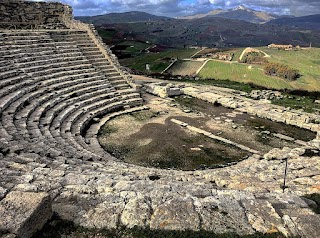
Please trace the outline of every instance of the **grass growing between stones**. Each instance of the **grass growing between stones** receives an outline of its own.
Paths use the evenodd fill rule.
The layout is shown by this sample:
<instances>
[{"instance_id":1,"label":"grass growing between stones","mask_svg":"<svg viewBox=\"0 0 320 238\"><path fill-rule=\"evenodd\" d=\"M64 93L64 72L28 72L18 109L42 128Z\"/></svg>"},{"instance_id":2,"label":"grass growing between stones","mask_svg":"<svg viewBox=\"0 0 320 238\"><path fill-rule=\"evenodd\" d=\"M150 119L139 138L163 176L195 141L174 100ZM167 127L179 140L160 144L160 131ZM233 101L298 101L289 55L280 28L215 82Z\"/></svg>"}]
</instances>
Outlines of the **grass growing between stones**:
<instances>
[{"instance_id":1,"label":"grass growing between stones","mask_svg":"<svg viewBox=\"0 0 320 238\"><path fill-rule=\"evenodd\" d=\"M246 235L242 236L232 233L218 234L208 231L192 231L188 230L182 231L150 230L149 228L141 228L135 227L130 229L128 228L122 227L118 229L113 229L109 230L103 229L89 229L78 226L71 222L65 221L61 219L56 215L55 215L52 220L47 223L42 230L37 233L31 238L285 238L282 234L277 233L269 234L256 233L251 235Z\"/></svg>"}]
</instances>

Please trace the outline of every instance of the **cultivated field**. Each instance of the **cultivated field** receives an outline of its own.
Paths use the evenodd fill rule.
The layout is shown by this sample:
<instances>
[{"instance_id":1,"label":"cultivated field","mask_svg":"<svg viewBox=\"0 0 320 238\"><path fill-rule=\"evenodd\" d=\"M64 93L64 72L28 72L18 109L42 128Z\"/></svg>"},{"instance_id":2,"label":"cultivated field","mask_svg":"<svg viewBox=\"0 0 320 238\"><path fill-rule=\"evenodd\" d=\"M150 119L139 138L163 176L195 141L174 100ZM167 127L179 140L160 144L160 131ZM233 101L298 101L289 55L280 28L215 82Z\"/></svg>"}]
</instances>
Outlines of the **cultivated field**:
<instances>
[{"instance_id":1,"label":"cultivated field","mask_svg":"<svg viewBox=\"0 0 320 238\"><path fill-rule=\"evenodd\" d=\"M169 73L173 75L179 75L183 76L190 75L194 75L198 72L196 71L205 63L202 61L178 61L176 62L165 72Z\"/></svg>"},{"instance_id":2,"label":"cultivated field","mask_svg":"<svg viewBox=\"0 0 320 238\"><path fill-rule=\"evenodd\" d=\"M198 51L195 49L181 49L179 50L171 50L163 52L157 53L147 53L133 58L129 58L120 60L121 65L124 66L128 67L132 69L142 71L146 71L146 64L149 64L151 72L155 72L157 73L161 72L169 66L171 62L171 59L180 59L189 58Z\"/></svg>"},{"instance_id":3,"label":"cultivated field","mask_svg":"<svg viewBox=\"0 0 320 238\"><path fill-rule=\"evenodd\" d=\"M117 45L128 46L125 50L126 51L133 53L140 52L140 51L152 46L152 45L146 43L134 41L125 41Z\"/></svg>"}]
</instances>

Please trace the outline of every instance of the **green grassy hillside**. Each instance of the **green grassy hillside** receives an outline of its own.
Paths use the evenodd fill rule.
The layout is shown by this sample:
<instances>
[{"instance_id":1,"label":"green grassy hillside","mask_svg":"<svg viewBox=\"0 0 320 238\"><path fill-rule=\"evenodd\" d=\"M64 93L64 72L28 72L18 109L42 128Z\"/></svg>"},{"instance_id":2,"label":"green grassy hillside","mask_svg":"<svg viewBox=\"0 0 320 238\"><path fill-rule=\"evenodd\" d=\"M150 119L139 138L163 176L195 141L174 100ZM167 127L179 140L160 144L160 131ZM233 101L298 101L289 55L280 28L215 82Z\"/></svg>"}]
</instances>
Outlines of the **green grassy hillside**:
<instances>
[{"instance_id":1,"label":"green grassy hillside","mask_svg":"<svg viewBox=\"0 0 320 238\"><path fill-rule=\"evenodd\" d=\"M232 62L213 60L209 61L203 68L197 76L203 79L229 80L244 83L252 83L256 85L274 89L286 89L297 90L320 91L320 48L308 48L297 51L286 51L270 49L264 47L258 48L271 56L266 59L271 62L276 62L290 66L290 68L297 69L301 75L297 80L291 81L277 77L264 75L263 66L257 65L240 64L237 61L244 48L231 49L235 56ZM151 73L159 73L169 66L173 59L182 59L189 58L199 50L194 49L180 49L176 50L169 50L158 53L147 53L134 57L120 60L121 65L140 71L145 72L146 64L150 64L151 69ZM199 62L191 61L177 61L180 62L167 71L175 75L193 75L196 70L200 67ZM130 50L137 49L137 45Z\"/></svg>"},{"instance_id":2,"label":"green grassy hillside","mask_svg":"<svg viewBox=\"0 0 320 238\"><path fill-rule=\"evenodd\" d=\"M199 74L200 77L204 79L227 79L239 82L252 83L261 86L277 89L297 89L313 91L320 91L320 48L305 49L298 51L283 51L268 49L264 47L258 49L262 50L271 56L267 61L273 62L277 62L288 65L292 68L299 70L301 77L294 81L285 80L277 77L266 76L263 71L262 66L241 64L235 62L209 61Z\"/></svg>"},{"instance_id":3,"label":"green grassy hillside","mask_svg":"<svg viewBox=\"0 0 320 238\"><path fill-rule=\"evenodd\" d=\"M200 72L199 75L202 79L214 79L229 80L246 83L253 83L260 86L271 88L280 89L287 88L291 89L293 88L290 84L290 82L276 77L272 77L265 75L261 67L257 66L251 66L244 64L240 64L235 62L229 63L231 62L224 62L222 61L210 60L204 67Z\"/></svg>"},{"instance_id":4,"label":"green grassy hillside","mask_svg":"<svg viewBox=\"0 0 320 238\"><path fill-rule=\"evenodd\" d=\"M278 62L289 66L300 71L301 77L297 80L291 83L292 87L296 88L304 88L310 90L320 90L320 48L309 48L298 51L283 51L275 50L264 48L258 48L264 51L271 56L268 60L272 62Z\"/></svg>"}]
</instances>

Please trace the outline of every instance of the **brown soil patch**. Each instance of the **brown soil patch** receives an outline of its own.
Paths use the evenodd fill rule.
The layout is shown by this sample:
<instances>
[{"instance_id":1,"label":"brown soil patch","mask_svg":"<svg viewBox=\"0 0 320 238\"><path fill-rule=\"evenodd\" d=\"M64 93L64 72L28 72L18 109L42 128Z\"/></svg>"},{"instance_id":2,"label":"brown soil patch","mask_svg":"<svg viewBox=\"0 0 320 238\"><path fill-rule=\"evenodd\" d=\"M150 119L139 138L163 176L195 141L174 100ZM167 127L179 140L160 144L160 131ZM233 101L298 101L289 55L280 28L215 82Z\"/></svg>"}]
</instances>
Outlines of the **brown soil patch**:
<instances>
[{"instance_id":1,"label":"brown soil patch","mask_svg":"<svg viewBox=\"0 0 320 238\"><path fill-rule=\"evenodd\" d=\"M150 111L143 111L121 116L106 123L101 129L99 139L100 144L110 153L119 159L129 163L162 168L170 168L188 170L219 167L247 158L250 154L237 148L211 139L205 136L192 132L185 128L170 121L173 118L185 122L189 124L261 152L267 152L275 147L294 146L293 142L289 142L281 140L272 136L271 131L279 129L278 133L287 132L286 128L269 121L254 117L219 106L215 106L197 99L186 97L181 97L174 99L163 99L146 94L145 93L144 98L146 105L150 107ZM271 134L266 134L268 129Z\"/></svg>"}]
</instances>

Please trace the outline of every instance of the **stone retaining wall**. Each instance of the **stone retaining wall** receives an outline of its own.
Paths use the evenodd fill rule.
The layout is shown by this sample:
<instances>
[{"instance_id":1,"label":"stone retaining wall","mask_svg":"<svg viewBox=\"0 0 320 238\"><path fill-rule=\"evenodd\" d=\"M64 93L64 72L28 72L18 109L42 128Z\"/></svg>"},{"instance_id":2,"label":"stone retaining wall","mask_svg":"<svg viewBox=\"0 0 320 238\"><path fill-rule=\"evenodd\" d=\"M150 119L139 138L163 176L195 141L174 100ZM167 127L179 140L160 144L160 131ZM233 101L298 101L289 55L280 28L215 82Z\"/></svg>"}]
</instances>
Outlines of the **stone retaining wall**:
<instances>
[{"instance_id":1,"label":"stone retaining wall","mask_svg":"<svg viewBox=\"0 0 320 238\"><path fill-rule=\"evenodd\" d=\"M22 1L2 0L0 7L0 23L11 23L32 24L45 25L50 24L63 23L65 19L72 19L72 8L66 5L60 3L52 2L49 3L45 2L36 2Z\"/></svg>"}]
</instances>

